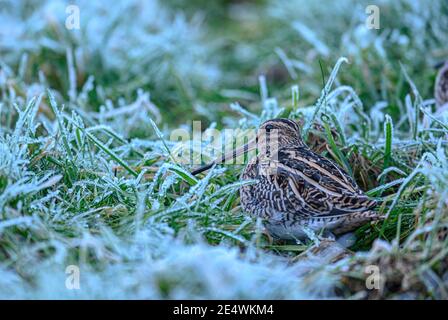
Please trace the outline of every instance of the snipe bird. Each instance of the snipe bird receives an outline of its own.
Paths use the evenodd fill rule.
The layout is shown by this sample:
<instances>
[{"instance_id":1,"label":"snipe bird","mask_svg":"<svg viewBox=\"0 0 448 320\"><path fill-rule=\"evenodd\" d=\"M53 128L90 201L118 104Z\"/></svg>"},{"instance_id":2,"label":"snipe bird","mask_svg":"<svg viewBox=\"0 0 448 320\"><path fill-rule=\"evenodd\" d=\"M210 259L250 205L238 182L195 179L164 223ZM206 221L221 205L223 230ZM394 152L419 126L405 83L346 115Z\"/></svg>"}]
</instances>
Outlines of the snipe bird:
<instances>
[{"instance_id":1,"label":"snipe bird","mask_svg":"<svg viewBox=\"0 0 448 320\"><path fill-rule=\"evenodd\" d=\"M448 103L448 61L446 61L442 66L439 71L436 78L434 90L434 94L437 106L439 108L443 107L444 105Z\"/></svg>"},{"instance_id":2,"label":"snipe bird","mask_svg":"<svg viewBox=\"0 0 448 320\"><path fill-rule=\"evenodd\" d=\"M367 197L360 189L356 183L345 171L332 161L312 151L304 142L301 137L299 124L288 119L273 119L263 123L257 132L257 136L246 145L226 154L221 159L192 171L194 175L207 170L216 164L223 163L253 149L258 150L258 155L250 159L242 174L242 180L257 180L254 184L246 185L240 188L240 195L242 208L251 214L262 218L269 233L275 238L284 240L305 239L309 233L306 229L318 232L323 231L323 236L332 234L336 235L348 232L370 221L380 220L381 216L373 210L376 205L375 201ZM274 136L276 143L272 143Z\"/></svg>"}]
</instances>

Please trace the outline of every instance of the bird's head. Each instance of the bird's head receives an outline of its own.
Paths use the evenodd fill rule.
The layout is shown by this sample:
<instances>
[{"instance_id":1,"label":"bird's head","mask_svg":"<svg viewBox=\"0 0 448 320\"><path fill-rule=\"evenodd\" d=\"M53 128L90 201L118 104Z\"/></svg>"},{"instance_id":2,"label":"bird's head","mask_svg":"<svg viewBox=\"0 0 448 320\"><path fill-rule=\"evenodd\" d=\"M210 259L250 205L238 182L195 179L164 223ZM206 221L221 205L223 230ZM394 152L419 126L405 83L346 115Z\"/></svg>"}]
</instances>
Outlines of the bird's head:
<instances>
[{"instance_id":1,"label":"bird's head","mask_svg":"<svg viewBox=\"0 0 448 320\"><path fill-rule=\"evenodd\" d=\"M256 150L261 157L274 157L279 147L287 145L303 146L304 143L301 137L299 125L295 122L293 120L280 118L282 119L274 119L264 122L257 131L256 138L253 139L246 144L225 154L220 158L208 164L196 169L191 173L194 175L209 169L215 164L219 164L229 162L233 163L233 159L238 157L251 151Z\"/></svg>"}]
</instances>

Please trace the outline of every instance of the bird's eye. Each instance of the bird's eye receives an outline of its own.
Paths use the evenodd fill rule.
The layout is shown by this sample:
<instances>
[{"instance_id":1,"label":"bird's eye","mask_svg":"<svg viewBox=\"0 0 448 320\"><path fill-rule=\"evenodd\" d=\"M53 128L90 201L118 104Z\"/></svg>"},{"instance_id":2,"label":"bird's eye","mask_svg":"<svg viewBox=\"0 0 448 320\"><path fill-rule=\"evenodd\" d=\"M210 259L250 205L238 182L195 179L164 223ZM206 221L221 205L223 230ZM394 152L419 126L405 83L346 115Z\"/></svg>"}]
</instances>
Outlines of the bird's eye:
<instances>
[{"instance_id":1,"label":"bird's eye","mask_svg":"<svg viewBox=\"0 0 448 320\"><path fill-rule=\"evenodd\" d=\"M275 128L271 125L267 125L265 128L266 132L269 132Z\"/></svg>"}]
</instances>

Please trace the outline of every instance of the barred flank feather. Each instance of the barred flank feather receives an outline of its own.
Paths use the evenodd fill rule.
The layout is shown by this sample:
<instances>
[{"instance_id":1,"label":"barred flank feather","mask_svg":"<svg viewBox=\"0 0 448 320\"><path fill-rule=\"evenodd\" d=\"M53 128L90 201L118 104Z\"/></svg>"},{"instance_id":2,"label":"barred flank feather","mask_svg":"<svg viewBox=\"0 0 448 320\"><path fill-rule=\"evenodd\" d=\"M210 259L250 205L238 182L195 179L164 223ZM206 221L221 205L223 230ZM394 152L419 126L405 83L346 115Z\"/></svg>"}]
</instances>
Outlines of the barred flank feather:
<instances>
[{"instance_id":1,"label":"barred flank feather","mask_svg":"<svg viewBox=\"0 0 448 320\"><path fill-rule=\"evenodd\" d=\"M278 238L301 238L307 233L303 231L304 225L315 230L323 229L332 230L338 233L348 232L368 222L382 219L379 215L371 210L376 206L376 202L368 198L360 189L354 180L341 168L333 162L314 152L304 144L301 138L299 126L291 120L283 119L276 119L267 121L261 125L260 129L278 130L278 134L281 138L274 160L273 154L261 153L250 161L242 175L242 179L255 179L260 181L256 184L248 185L241 187L241 202L244 209L254 215L266 219L269 225L268 229Z\"/></svg>"}]
</instances>

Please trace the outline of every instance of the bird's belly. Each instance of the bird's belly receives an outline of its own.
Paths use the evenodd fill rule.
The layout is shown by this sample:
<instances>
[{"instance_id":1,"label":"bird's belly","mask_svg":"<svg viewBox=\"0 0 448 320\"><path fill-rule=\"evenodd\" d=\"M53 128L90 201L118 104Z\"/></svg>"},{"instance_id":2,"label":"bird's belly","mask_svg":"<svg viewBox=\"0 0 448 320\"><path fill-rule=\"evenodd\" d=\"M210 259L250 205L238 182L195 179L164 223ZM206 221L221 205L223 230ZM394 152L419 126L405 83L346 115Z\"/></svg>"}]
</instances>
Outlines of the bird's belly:
<instances>
[{"instance_id":1,"label":"bird's belly","mask_svg":"<svg viewBox=\"0 0 448 320\"><path fill-rule=\"evenodd\" d=\"M296 239L301 240L308 238L308 229L317 233L323 230L330 231L338 227L343 223L342 219L335 219L321 218L319 219L305 219L298 221L287 221L279 222L267 221L265 227L273 237L285 240L292 240Z\"/></svg>"}]
</instances>

